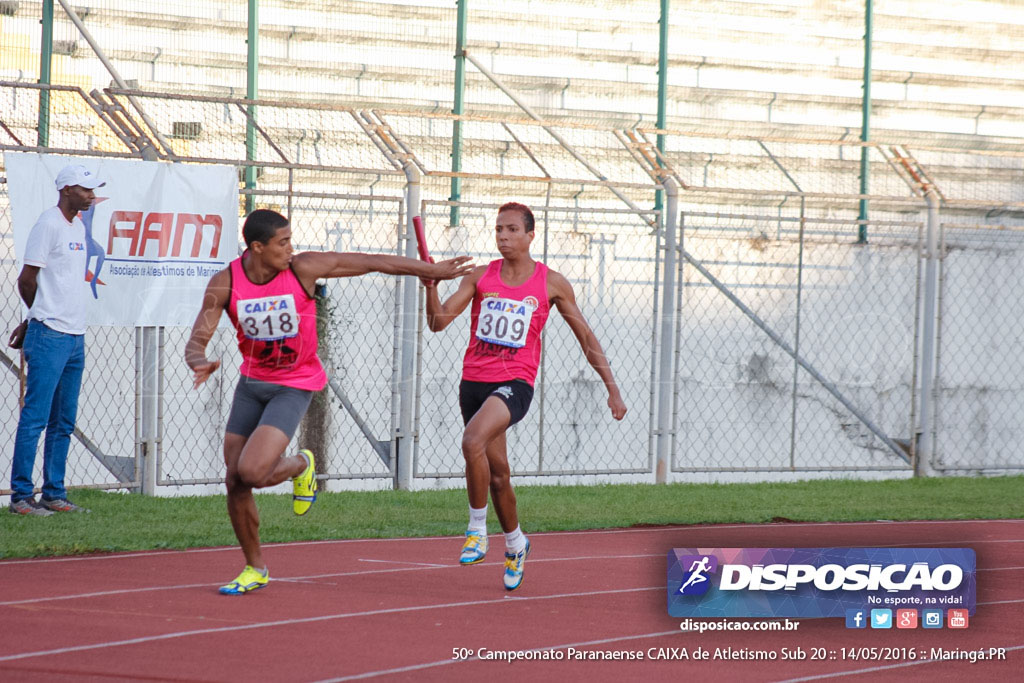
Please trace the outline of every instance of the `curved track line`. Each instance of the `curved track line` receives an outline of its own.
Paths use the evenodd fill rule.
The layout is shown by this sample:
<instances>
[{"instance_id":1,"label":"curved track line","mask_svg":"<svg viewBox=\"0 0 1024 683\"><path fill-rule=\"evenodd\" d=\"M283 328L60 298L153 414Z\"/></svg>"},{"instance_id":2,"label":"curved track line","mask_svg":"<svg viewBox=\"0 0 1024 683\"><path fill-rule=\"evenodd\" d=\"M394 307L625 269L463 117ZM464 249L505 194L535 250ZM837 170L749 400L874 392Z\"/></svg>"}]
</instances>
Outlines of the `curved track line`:
<instances>
[{"instance_id":1,"label":"curved track line","mask_svg":"<svg viewBox=\"0 0 1024 683\"><path fill-rule=\"evenodd\" d=\"M665 590L663 585L651 587L644 587L556 594L543 596L505 597L498 599L479 600L405 607L391 608L290 619L250 624L183 631L129 639L31 652L0 656L0 662L94 650L201 635L231 632L331 621L357 617L420 612L429 610L538 601L592 596L641 592L652 590Z\"/></svg>"},{"instance_id":2,"label":"curved track line","mask_svg":"<svg viewBox=\"0 0 1024 683\"><path fill-rule=\"evenodd\" d=\"M186 584L125 589L56 596L47 596L0 602L0 607L41 602L137 593L156 591L211 587L218 587L221 583L195 583ZM395 573L436 569L460 569L462 565L450 564L366 570L286 577L272 577L272 581L291 582L307 582L314 579L322 579ZM664 554L649 554L567 557L563 558L538 558L529 560L531 565L539 563L627 559L654 557L664 557ZM479 563L477 566L501 566L501 561Z\"/></svg>"},{"instance_id":3,"label":"curved track line","mask_svg":"<svg viewBox=\"0 0 1024 683\"><path fill-rule=\"evenodd\" d=\"M0 601L0 607L56 601L170 590L178 590L219 586L220 582L183 584L145 587L62 595L52 595L8 601ZM273 581L288 582L309 582L315 579L340 578L344 577L403 572L430 569L452 569L461 566L453 564L446 565L436 564L418 564L410 567L396 567L387 569L367 570L321 574L278 577L273 577ZM538 558L531 560L531 564L542 563L598 560L633 559L663 557L664 553L644 554L566 557L558 558ZM1024 570L1024 566L981 568L976 572ZM365 559L359 558L358 561L365 562L400 563L397 561ZM499 566L501 562L484 562L479 566ZM874 547L891 547L884 545L879 545Z\"/></svg>"}]
</instances>

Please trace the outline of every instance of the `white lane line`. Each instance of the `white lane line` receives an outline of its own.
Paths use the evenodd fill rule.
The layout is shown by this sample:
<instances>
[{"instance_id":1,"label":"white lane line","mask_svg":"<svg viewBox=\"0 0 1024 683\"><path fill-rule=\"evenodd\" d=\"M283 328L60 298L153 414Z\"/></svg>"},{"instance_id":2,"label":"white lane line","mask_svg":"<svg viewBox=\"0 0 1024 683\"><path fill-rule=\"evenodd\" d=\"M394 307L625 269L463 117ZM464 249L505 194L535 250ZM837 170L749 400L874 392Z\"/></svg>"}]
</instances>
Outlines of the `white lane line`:
<instances>
[{"instance_id":1,"label":"white lane line","mask_svg":"<svg viewBox=\"0 0 1024 683\"><path fill-rule=\"evenodd\" d=\"M663 585L658 586L558 594L543 596L504 596L500 599L479 600L408 607L389 608L359 612L334 614L233 626L184 631L137 638L8 655L0 655L0 662L94 650L208 634L240 631L328 621L367 616L416 612L440 609L534 601L640 592L654 590L665 590ZM923 660L915 662L846 672L838 672L817 676L786 680L779 683L796 683L800 681L816 680L833 676L843 676L927 663L941 660ZM679 632L669 631L625 637L620 639L655 637ZM1024 599L977 603L983 605L1022 603ZM416 667L439 666L450 662L445 660ZM574 647L578 645L562 645L540 649L552 649L560 647ZM1008 651L1022 649L1023 645L1006 648ZM579 645L596 644L606 641L592 641ZM362 674L355 677L365 677L372 674ZM406 568L392 571L408 571Z\"/></svg>"},{"instance_id":2,"label":"white lane line","mask_svg":"<svg viewBox=\"0 0 1024 683\"><path fill-rule=\"evenodd\" d=\"M986 571L1005 571L1020 570L1024 570L1024 566L1015 566L1011 567L1006 567L984 568L979 568L975 570L979 572Z\"/></svg>"},{"instance_id":3,"label":"white lane line","mask_svg":"<svg viewBox=\"0 0 1024 683\"><path fill-rule=\"evenodd\" d=\"M344 681L363 679L383 675L402 673L447 665L481 660L477 655L463 660L450 659L403 667L375 671L318 681L315 683L338 683ZM675 635L680 633L679 629L671 631L666 631L643 634L624 636L556 645L520 650L522 652L539 652L597 645L671 635Z\"/></svg>"},{"instance_id":4,"label":"white lane line","mask_svg":"<svg viewBox=\"0 0 1024 683\"><path fill-rule=\"evenodd\" d=\"M1024 599L1013 599L1009 600L992 601L984 602L979 602L975 605L986 605L1009 604L1013 604L1020 603L1024 602Z\"/></svg>"},{"instance_id":5,"label":"white lane line","mask_svg":"<svg viewBox=\"0 0 1024 683\"><path fill-rule=\"evenodd\" d=\"M0 602L0 607L41 602L137 593L155 591L187 589L219 586L221 583L196 583L165 586L154 586L139 588L114 590L56 596L47 596ZM283 577L271 576L272 580L315 583L313 580L417 571L432 569L456 569L462 566L454 563L447 565L417 566L376 569ZM559 558L537 558L529 560L532 566L538 563L628 559L655 557L667 557L662 554L642 554L635 555L584 556ZM501 561L481 563L477 566L499 566Z\"/></svg>"},{"instance_id":6,"label":"white lane line","mask_svg":"<svg viewBox=\"0 0 1024 683\"><path fill-rule=\"evenodd\" d=\"M230 547L140 552L114 555L61 557L0 561L0 571L9 566L32 564L45 564L80 561L116 559L127 559L158 556L163 557L170 555L184 555L198 553L234 551L239 549L235 546ZM345 543L400 542L410 542L443 540L448 541L459 540L463 537L430 537L425 538L359 539L348 539L329 541L294 542L275 544L264 544L263 548L272 547L285 548L315 545L331 545ZM940 540L928 545L929 541L885 544L875 544L867 547L964 547L983 544L1004 543L1024 543L1024 539L992 539L988 540ZM531 534L545 537L560 535L587 535L593 533L617 533L615 532L595 532L580 531L576 532L552 532ZM680 527L672 530L678 531L685 528Z\"/></svg>"},{"instance_id":7,"label":"white lane line","mask_svg":"<svg viewBox=\"0 0 1024 683\"><path fill-rule=\"evenodd\" d=\"M157 591L194 589L221 585L218 583L194 583L185 584L114 590L52 596L45 596L0 602L0 607L64 600L68 600ZM319 579L328 579L412 571L427 569L453 569L462 565L403 563L415 566L343 572L338 572L288 577L271 577L276 581L320 584ZM595 560L600 561L627 559L660 558L667 557L662 553L654 554L637 554L551 558L539 558L531 559L531 565L541 563L587 561ZM992 571L1020 570L1024 567L1003 567L999 568L980 568L977 572ZM481 562L479 566L497 566L499 562ZM387 563L392 561L362 559L359 561ZM891 547L881 545L873 547Z\"/></svg>"},{"instance_id":8,"label":"white lane line","mask_svg":"<svg viewBox=\"0 0 1024 683\"><path fill-rule=\"evenodd\" d=\"M216 587L220 583L196 583L157 587L151 587L66 595L62 596L51 596L4 602L0 602L0 606L12 606L50 601L79 599L157 591ZM411 568L395 568L397 569L319 575L303 577L274 577L274 581L298 583L306 583L314 585L339 585L336 583L327 583L316 579L372 574L383 574L410 571L415 571ZM975 603L979 605L1010 604L1024 602L1024 598L998 601L981 602ZM566 561L564 558L555 560L531 560L531 565L539 562Z\"/></svg>"},{"instance_id":9,"label":"white lane line","mask_svg":"<svg viewBox=\"0 0 1024 683\"><path fill-rule=\"evenodd\" d=\"M374 563L391 564L410 565L418 567L428 567L432 568L449 567L450 565L434 563L424 563L400 561L396 560L377 559L357 558L358 562Z\"/></svg>"},{"instance_id":10,"label":"white lane line","mask_svg":"<svg viewBox=\"0 0 1024 683\"><path fill-rule=\"evenodd\" d=\"M899 521L880 520L863 522L810 522L682 525L649 528L638 528L547 532L534 532L529 535L546 536L624 534L674 532L711 529L744 529L760 531L798 527L841 527L887 525L1002 524L1024 524L1024 519L997 519L993 520L921 520ZM107 560L183 554L237 551L237 545L223 547L179 550L128 552L118 554L26 559L0 561L0 569L8 565ZM408 537L373 539L339 539L316 541L265 543L262 547L298 547L363 543L415 542L458 539L462 536L433 536L429 537ZM1007 542L1024 542L1024 539L991 541L972 541L972 543Z\"/></svg>"},{"instance_id":11,"label":"white lane line","mask_svg":"<svg viewBox=\"0 0 1024 683\"><path fill-rule=\"evenodd\" d=\"M249 630L306 624L369 616L410 613L442 609L529 602L593 596L633 593L655 590L662 591L666 589L662 584L658 586L564 593L542 596L529 596L456 602L406 607L386 608L365 611L342 613L248 624L174 632L136 638L5 655L0 655L0 662L58 655L154 642L207 634L236 632Z\"/></svg>"},{"instance_id":12,"label":"white lane line","mask_svg":"<svg viewBox=\"0 0 1024 683\"><path fill-rule=\"evenodd\" d=\"M970 661L968 660L953 660L933 659L926 659L854 670L838 671L822 674L781 680L776 683L796 683L815 680L828 679L845 676L856 675L921 665L939 662L944 663L949 663L959 661ZM1002 648L1007 652L1024 649L1024 645L1019 645ZM989 650L987 647L978 649Z\"/></svg>"},{"instance_id":13,"label":"white lane line","mask_svg":"<svg viewBox=\"0 0 1024 683\"><path fill-rule=\"evenodd\" d=\"M0 602L0 607L39 603L50 601L78 599L116 595L125 595L144 592L212 587L220 584L199 583L197 584L181 584L177 585L103 591L55 596L48 596Z\"/></svg>"}]
</instances>

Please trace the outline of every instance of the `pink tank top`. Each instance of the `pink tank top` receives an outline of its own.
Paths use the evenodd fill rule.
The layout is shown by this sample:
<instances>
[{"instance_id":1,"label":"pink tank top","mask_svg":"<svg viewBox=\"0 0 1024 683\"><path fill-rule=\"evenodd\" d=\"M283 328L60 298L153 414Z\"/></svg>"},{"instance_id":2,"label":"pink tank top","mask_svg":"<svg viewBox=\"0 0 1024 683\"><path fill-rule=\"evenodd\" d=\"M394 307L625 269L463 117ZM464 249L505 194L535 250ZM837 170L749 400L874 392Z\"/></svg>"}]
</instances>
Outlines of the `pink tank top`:
<instances>
[{"instance_id":1,"label":"pink tank top","mask_svg":"<svg viewBox=\"0 0 1024 683\"><path fill-rule=\"evenodd\" d=\"M317 354L318 343L315 300L306 292L298 278L290 268L279 273L268 283L260 285L249 281L242 265L242 257L230 263L231 291L227 312L237 331L238 346L243 358L240 373L249 378L309 391L318 391L326 385L327 377Z\"/></svg>"},{"instance_id":2,"label":"pink tank top","mask_svg":"<svg viewBox=\"0 0 1024 683\"><path fill-rule=\"evenodd\" d=\"M500 275L503 260L499 259L491 262L477 284L471 311L470 342L464 357L463 379L480 382L501 382L519 378L533 385L538 371L541 351L540 336L550 311L547 289L548 267L537 261L535 270L528 280L518 287L510 287L503 282Z\"/></svg>"}]
</instances>

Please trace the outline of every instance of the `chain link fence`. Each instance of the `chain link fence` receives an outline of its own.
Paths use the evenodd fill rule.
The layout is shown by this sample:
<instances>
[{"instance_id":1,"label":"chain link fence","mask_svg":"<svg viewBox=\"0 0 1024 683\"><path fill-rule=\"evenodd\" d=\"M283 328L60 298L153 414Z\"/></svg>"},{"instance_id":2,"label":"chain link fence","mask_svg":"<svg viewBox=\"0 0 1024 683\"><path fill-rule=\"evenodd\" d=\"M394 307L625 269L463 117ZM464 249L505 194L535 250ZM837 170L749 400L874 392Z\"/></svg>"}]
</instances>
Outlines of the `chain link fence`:
<instances>
[{"instance_id":1,"label":"chain link fence","mask_svg":"<svg viewBox=\"0 0 1024 683\"><path fill-rule=\"evenodd\" d=\"M533 205L539 221L534 253L567 277L610 359L630 411L624 423L609 424L602 387L557 314L544 333L545 355L531 415L509 435L511 463L516 475L658 477L662 439L671 439L669 470L681 479L711 471L741 478L785 472L911 471L927 428L931 471L965 472L1019 470L1024 401L1019 357L1024 155L1019 151L1022 79L1004 65L1019 62L1024 41L1024 13L1013 0L971 0L947 6L919 0L873 6L871 146L855 144L861 126L865 20L864 2L672 2L668 14L666 132L651 129L658 102L659 6L639 0L465 3L465 117L454 117L458 6L451 0L259 0L255 24L259 103L238 99L247 89L250 16L246 4L97 0L74 10L129 86L122 91L59 5L53 18L51 86L41 88L40 0L0 3L0 148L33 152L42 136L49 152L236 165L240 176L239 214L261 205L290 216L299 248L407 254L408 214L424 215L435 255L473 254L480 264L495 257L490 227L495 207L509 198ZM314 405L296 440L322 449L320 477L366 479L381 486L397 474L404 378L400 360L407 337L401 279L369 276L326 283L321 293L322 353L333 382ZM139 486L142 332L91 327L78 433L69 462L69 482L109 488ZM226 361L214 380L195 392L181 356L188 329L161 329L158 480L163 485L206 484L221 479L220 445L238 364ZM416 339L414 475L421 485L462 475L456 383L469 315L438 336L423 330L421 309ZM5 408L0 429L13 443L21 369L19 356L4 349ZM6 187L0 184L0 274L11 284L17 275ZM669 253L660 185L669 176L681 185L677 247ZM931 251L923 194L930 189L941 199L941 243ZM233 332L223 327L210 343L211 354L227 360L235 354ZM12 328L22 310L12 286L0 305L0 323ZM935 386L922 405L922 364L935 345ZM409 167L422 172L422 205L410 208ZM938 301L931 311L926 264L938 262ZM859 195L862 148L870 177L869 195ZM671 425L660 425L655 415L671 400ZM921 339L924 322L937 321L935 339ZM529 106L542 113L544 124L522 117ZM674 329L670 349L663 349L665 321ZM667 309L662 297L669 283L677 295ZM9 453L0 453L0 470L9 470Z\"/></svg>"},{"instance_id":2,"label":"chain link fence","mask_svg":"<svg viewBox=\"0 0 1024 683\"><path fill-rule=\"evenodd\" d=\"M251 205L276 209L291 217L297 248L407 254L409 167L422 172L422 213L435 257L471 254L480 264L495 258L492 223L496 207L511 198L533 206L538 222L533 254L570 279L585 315L609 357L630 412L622 424L609 419L604 391L567 326L554 314L545 334L545 355L532 411L509 437L510 462L517 476L652 478L658 439L672 438L670 472L678 479L709 471L750 478L778 472L910 472L923 424L919 408L925 209L922 187L934 188L943 199L944 235L933 434L937 470L1007 470L1023 465L1014 449L1022 402L1013 344L1019 335L1012 295L1018 284L1024 163L1013 153L876 145L869 147L874 193L856 194L860 145L666 130L666 152L654 149L655 131L489 117L462 117L465 143L460 201L451 201L447 155L456 116L267 101L256 102L260 130L255 161L245 160L247 102L229 97L168 95L122 91L88 94L73 88L51 88L56 114L68 114L52 132L66 153L139 157L147 144L178 163L230 163L257 168L255 188L240 187L239 214ZM321 439L324 479L370 479L383 486L396 475L398 412L403 396L399 346L404 343L402 279L375 275L327 282L322 294L323 354L332 379L316 424L307 424L295 443ZM88 362L82 406L68 481L111 488L137 486L138 332L95 327L90 329ZM237 373L233 333L222 328L211 343L210 354L226 361L214 381L194 392L181 356L188 329L164 329L159 482L166 485L213 483L221 478L220 442ZM425 331L419 314L413 474L422 487L461 475L461 423L456 402L460 360L468 338L468 314L440 335ZM667 174L680 184L675 302L667 310L662 300L666 263L665 215L651 208L659 178ZM15 137L30 139L38 114L37 87L0 85L0 116ZM0 428L12 438L17 420L18 358L7 352L8 410ZM0 193L5 278L17 278L8 197ZM858 200L871 202L868 243L856 244ZM12 328L22 313L13 286L9 286L0 322ZM662 433L655 416L661 401L672 400L672 427ZM659 328L666 319L677 329L667 352ZM660 361L665 352L675 356L672 374L663 376ZM9 470L11 453L0 453L0 469ZM4 150L33 150L16 140ZM991 305L976 310L983 292ZM145 110L156 131L140 120Z\"/></svg>"},{"instance_id":3,"label":"chain link fence","mask_svg":"<svg viewBox=\"0 0 1024 683\"><path fill-rule=\"evenodd\" d=\"M391 478L393 471L391 437L394 430L395 351L399 334L397 308L400 279L389 276L375 274L354 278L328 280L320 291L319 314L321 321L320 355L331 381L310 412L317 422L305 421L290 446L295 449L317 444L319 474L323 479ZM217 483L223 476L219 454L234 388L239 378L234 330L224 324L211 341L207 356L224 360L220 370L196 392L191 386L191 372L181 360L189 329L172 327L168 332L169 361L165 370L165 403L178 433L164 431L163 484ZM326 194L294 197L290 212L295 250L329 250L371 253L396 253L403 212L400 198ZM257 206L286 212L282 195L257 191L252 197Z\"/></svg>"},{"instance_id":4,"label":"chain link fence","mask_svg":"<svg viewBox=\"0 0 1024 683\"><path fill-rule=\"evenodd\" d=\"M576 301L612 363L613 372L630 413L611 429L606 388L587 362L571 330L554 309L544 330L542 362L531 411L508 435L508 449L513 475L635 474L653 471L649 434L652 411L653 327L657 313L658 282L655 276L658 240L648 224L657 214L597 208L535 207L536 233L531 249L533 256L567 278L575 291ZM427 332L422 344L417 462L416 477L463 477L461 445L462 423L457 400L463 354L469 341L470 318L467 311L442 333ZM430 231L438 241L432 251L444 257L467 253L481 265L498 258L491 226L499 204L461 204L463 223L460 228ZM450 202L425 202L428 225L444 224ZM454 292L455 283L441 283L439 292L443 298Z\"/></svg>"},{"instance_id":5,"label":"chain link fence","mask_svg":"<svg viewBox=\"0 0 1024 683\"><path fill-rule=\"evenodd\" d=\"M1019 349L1024 336L1024 270L1024 240L1020 232L971 229L943 223L941 240L939 324L939 358L936 382L936 470L948 472L978 472L984 470L1022 470L1021 445L1024 436L1024 361ZM1020 211L1011 220L1019 225L1024 219Z\"/></svg>"},{"instance_id":6,"label":"chain link fence","mask_svg":"<svg viewBox=\"0 0 1024 683\"><path fill-rule=\"evenodd\" d=\"M66 480L71 485L113 489L137 486L136 447L138 430L136 425L137 385L135 374L137 347L133 329L90 327L87 334L86 363L76 425L67 460ZM4 285L5 294L0 305L0 329L5 330L3 347L0 351L2 400L0 431L7 446L0 454L0 471L4 472L6 486L0 489L0 494L9 493L11 464L21 402L24 395L25 363L21 353L6 347L7 334L23 319L22 307L15 285L19 271L14 246L10 201L6 183L0 185L0 278ZM40 456L36 459L33 477L36 482L42 479L42 439L39 441ZM106 359L106 363L95 362L98 352Z\"/></svg>"},{"instance_id":7,"label":"chain link fence","mask_svg":"<svg viewBox=\"0 0 1024 683\"><path fill-rule=\"evenodd\" d=\"M684 212L684 247L712 277L683 265L677 408L679 420L674 463L676 471L770 471L907 470L913 424L916 319L922 223L873 223L871 244L856 245L829 220L800 217L798 208L775 216ZM908 452L894 452L873 430L904 442ZM859 408L867 420L857 417L835 393ZM817 378L795 361L798 355L825 380ZM746 310L726 297L731 292Z\"/></svg>"}]
</instances>

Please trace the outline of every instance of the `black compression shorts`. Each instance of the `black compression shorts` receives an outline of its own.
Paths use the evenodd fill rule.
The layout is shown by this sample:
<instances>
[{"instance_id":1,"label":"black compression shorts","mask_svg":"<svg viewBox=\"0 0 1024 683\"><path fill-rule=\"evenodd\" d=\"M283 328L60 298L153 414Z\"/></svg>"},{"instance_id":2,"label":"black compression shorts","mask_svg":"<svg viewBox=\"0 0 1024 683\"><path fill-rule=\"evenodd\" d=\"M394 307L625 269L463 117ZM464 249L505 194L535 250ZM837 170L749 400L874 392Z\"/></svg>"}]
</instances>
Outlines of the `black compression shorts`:
<instances>
[{"instance_id":1,"label":"black compression shorts","mask_svg":"<svg viewBox=\"0 0 1024 683\"><path fill-rule=\"evenodd\" d=\"M502 400L508 408L511 415L509 426L521 421L526 415L532 401L534 390L526 381L516 379L502 382L478 382L465 380L461 381L459 391L459 401L464 423L466 425L491 395L496 396Z\"/></svg>"},{"instance_id":2,"label":"black compression shorts","mask_svg":"<svg viewBox=\"0 0 1024 683\"><path fill-rule=\"evenodd\" d=\"M314 392L280 385L250 378L242 375L236 387L226 427L226 432L248 437L261 425L270 425L278 428L287 435L289 439L293 436L301 420L309 407Z\"/></svg>"}]
</instances>

